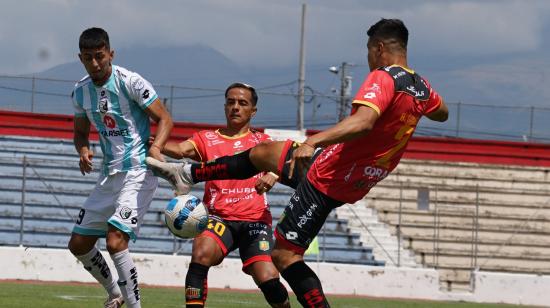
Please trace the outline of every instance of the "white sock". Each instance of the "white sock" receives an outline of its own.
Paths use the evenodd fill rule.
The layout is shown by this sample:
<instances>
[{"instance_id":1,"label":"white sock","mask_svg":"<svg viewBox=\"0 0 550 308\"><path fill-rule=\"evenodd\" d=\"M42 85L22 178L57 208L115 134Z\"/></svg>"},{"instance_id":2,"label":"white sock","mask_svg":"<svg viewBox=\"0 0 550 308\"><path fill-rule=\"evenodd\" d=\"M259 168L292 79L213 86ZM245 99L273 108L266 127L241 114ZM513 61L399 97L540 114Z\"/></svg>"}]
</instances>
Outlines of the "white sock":
<instances>
[{"instance_id":1,"label":"white sock","mask_svg":"<svg viewBox=\"0 0 550 308\"><path fill-rule=\"evenodd\" d=\"M118 283L126 304L128 308L140 308L140 292L138 284L138 279L137 270L131 257L128 249L125 250L111 255L111 256L119 276Z\"/></svg>"},{"instance_id":2,"label":"white sock","mask_svg":"<svg viewBox=\"0 0 550 308\"><path fill-rule=\"evenodd\" d=\"M116 278L112 275L111 271L101 253L95 246L87 253L76 257L83 265L86 270L105 288L111 298L120 295L121 291L116 282Z\"/></svg>"},{"instance_id":3,"label":"white sock","mask_svg":"<svg viewBox=\"0 0 550 308\"><path fill-rule=\"evenodd\" d=\"M185 165L184 163L183 169L182 167L183 172L182 174L183 178L187 180L188 182L192 184L196 184L193 180L191 173L192 175L191 168L192 164L190 163L186 163Z\"/></svg>"}]
</instances>

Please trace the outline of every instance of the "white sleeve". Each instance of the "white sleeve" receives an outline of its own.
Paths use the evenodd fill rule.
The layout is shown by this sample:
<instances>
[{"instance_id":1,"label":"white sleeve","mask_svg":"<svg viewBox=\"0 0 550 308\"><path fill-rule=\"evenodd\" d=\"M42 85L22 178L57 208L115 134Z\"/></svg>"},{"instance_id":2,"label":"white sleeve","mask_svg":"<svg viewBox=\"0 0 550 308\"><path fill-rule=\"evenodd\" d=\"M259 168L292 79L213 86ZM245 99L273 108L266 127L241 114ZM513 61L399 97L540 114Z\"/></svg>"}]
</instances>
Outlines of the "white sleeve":
<instances>
[{"instance_id":1,"label":"white sleeve","mask_svg":"<svg viewBox=\"0 0 550 308\"><path fill-rule=\"evenodd\" d=\"M143 109L145 109L158 98L158 96L152 85L140 75L136 73L132 73L129 84L126 84L127 91L130 98L136 102Z\"/></svg>"}]
</instances>

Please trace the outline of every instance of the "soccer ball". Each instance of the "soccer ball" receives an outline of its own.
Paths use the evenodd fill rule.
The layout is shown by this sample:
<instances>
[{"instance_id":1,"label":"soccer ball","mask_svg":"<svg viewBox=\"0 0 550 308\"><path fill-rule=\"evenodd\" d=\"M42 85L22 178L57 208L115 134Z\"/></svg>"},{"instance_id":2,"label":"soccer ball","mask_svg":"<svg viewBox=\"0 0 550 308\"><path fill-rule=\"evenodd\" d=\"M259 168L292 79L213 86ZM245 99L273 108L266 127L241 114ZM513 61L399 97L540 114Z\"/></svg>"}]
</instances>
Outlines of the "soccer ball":
<instances>
[{"instance_id":1,"label":"soccer ball","mask_svg":"<svg viewBox=\"0 0 550 308\"><path fill-rule=\"evenodd\" d=\"M165 222L167 226L174 235L181 238L193 238L202 232L206 228L208 221L208 211L205 205L201 201L200 199L192 195L181 195L172 199L167 205L165 212Z\"/></svg>"}]
</instances>

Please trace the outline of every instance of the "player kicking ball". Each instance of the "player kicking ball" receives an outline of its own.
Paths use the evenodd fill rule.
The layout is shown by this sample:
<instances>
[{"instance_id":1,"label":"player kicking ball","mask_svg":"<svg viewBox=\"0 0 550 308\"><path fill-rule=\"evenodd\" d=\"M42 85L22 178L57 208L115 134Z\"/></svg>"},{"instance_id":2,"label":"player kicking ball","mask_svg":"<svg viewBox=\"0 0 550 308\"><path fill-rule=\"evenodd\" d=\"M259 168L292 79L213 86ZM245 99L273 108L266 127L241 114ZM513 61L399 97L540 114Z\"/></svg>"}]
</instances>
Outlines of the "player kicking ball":
<instances>
[{"instance_id":1,"label":"player kicking ball","mask_svg":"<svg viewBox=\"0 0 550 308\"><path fill-rule=\"evenodd\" d=\"M324 223L330 211L346 203L354 203L364 197L378 182L386 177L398 164L421 116L426 116L431 120L443 122L448 119L448 109L442 99L426 80L409 68L407 62L408 31L402 21L397 19L382 19L368 29L368 61L371 72L361 86L353 101L351 115L332 127L308 138L300 144L289 141L261 144L247 151L231 157L222 157L205 164L169 164L148 158L147 163L180 191L188 190L189 185L206 180L250 177L261 171L270 171L278 173L280 182L296 189L275 230L276 243L272 255L273 261L304 307L329 307L319 279L316 275L304 262L303 254ZM259 180L257 187L262 190L264 183ZM316 148L323 148L322 152L315 152Z\"/></svg>"}]
</instances>

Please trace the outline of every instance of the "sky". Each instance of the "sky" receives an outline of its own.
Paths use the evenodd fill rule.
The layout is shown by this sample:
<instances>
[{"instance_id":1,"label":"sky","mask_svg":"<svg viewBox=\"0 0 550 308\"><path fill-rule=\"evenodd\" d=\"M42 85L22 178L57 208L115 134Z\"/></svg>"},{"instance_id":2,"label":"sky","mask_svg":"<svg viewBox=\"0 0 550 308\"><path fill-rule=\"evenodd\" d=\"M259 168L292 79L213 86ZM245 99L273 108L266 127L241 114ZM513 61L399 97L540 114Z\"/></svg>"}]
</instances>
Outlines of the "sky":
<instances>
[{"instance_id":1,"label":"sky","mask_svg":"<svg viewBox=\"0 0 550 308\"><path fill-rule=\"evenodd\" d=\"M79 35L87 27L100 26L109 32L113 49L122 50L143 47L174 47L200 45L212 48L242 67L267 69L297 66L299 58L301 5L306 3L306 65L309 69L306 84L313 69L328 75L328 67L345 62L357 65L350 69L356 87L362 80L366 66L366 30L381 18L401 18L409 29L408 61L410 66L429 79L436 89L450 102L550 108L550 0L392 0L229 0L103 0L87 1L65 0L3 0L0 12L0 75L27 75L41 72L61 64L77 61ZM339 78L334 77L336 87ZM527 110L524 119L530 116Z\"/></svg>"},{"instance_id":2,"label":"sky","mask_svg":"<svg viewBox=\"0 0 550 308\"><path fill-rule=\"evenodd\" d=\"M539 52L550 46L550 1L521 0L477 1L413 1L324 0L308 1L284 0L273 1L263 0L178 0L156 1L140 0L92 1L58 0L26 1L4 0L0 16L0 41L2 45L2 56L0 60L0 74L24 74L42 71L53 66L75 60L78 52L77 43L79 34L87 27L101 26L110 33L113 48L130 48L134 46L178 46L202 44L216 49L238 64L259 67L289 65L298 63L301 9L302 3L307 3L306 22L306 59L308 64L323 64L332 65L343 61L365 63L365 33L369 26L382 17L395 17L403 19L410 31L409 53L412 62L416 54L423 57L439 55L462 58L485 56L499 56L527 52Z\"/></svg>"}]
</instances>

